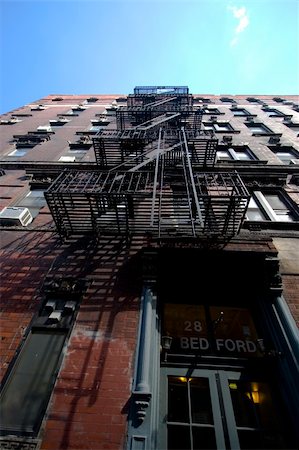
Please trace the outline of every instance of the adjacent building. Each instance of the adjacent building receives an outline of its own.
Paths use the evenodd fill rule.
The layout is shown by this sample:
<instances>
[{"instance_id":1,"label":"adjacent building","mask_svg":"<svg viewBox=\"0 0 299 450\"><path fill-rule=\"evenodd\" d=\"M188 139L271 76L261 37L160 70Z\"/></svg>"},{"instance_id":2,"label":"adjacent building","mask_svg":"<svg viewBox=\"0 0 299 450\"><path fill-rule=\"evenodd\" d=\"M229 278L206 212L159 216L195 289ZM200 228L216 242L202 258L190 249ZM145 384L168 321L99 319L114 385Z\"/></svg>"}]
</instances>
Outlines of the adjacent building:
<instances>
[{"instance_id":1,"label":"adjacent building","mask_svg":"<svg viewBox=\"0 0 299 450\"><path fill-rule=\"evenodd\" d=\"M299 96L264 96L191 94L187 86L137 86L130 95L50 95L3 115L0 122L1 138L1 194L0 215L1 237L1 384L0 406L1 448L38 449L184 450L209 449L298 449L299 396Z\"/></svg>"}]
</instances>

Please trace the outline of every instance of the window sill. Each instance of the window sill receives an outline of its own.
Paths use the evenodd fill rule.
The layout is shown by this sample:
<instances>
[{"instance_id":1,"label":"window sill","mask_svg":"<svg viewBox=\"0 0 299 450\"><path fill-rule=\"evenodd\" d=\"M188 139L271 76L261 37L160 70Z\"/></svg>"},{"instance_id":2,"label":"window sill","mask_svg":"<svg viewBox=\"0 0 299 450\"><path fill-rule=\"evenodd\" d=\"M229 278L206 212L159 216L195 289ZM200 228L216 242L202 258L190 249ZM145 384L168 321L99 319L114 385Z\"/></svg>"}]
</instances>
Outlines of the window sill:
<instances>
[{"instance_id":1,"label":"window sill","mask_svg":"<svg viewBox=\"0 0 299 450\"><path fill-rule=\"evenodd\" d=\"M245 164L246 166L251 164L256 165L266 165L268 161L266 160L220 160L216 162L218 163L216 164L227 164L225 163L232 164L237 164L241 165Z\"/></svg>"},{"instance_id":2,"label":"window sill","mask_svg":"<svg viewBox=\"0 0 299 450\"><path fill-rule=\"evenodd\" d=\"M242 226L243 229L247 229L253 231L263 230L268 229L277 230L281 229L282 230L290 230L299 231L299 221L289 222L276 222L268 220L262 221L253 221L245 220Z\"/></svg>"}]
</instances>

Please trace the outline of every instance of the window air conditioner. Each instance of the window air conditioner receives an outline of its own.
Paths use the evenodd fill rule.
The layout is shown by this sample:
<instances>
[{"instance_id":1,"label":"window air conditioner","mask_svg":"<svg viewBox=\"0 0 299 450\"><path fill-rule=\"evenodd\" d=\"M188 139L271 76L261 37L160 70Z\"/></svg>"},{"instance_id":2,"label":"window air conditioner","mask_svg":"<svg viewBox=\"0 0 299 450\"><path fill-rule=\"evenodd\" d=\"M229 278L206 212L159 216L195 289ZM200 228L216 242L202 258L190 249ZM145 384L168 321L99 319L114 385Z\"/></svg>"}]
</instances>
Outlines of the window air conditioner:
<instances>
[{"instance_id":1,"label":"window air conditioner","mask_svg":"<svg viewBox=\"0 0 299 450\"><path fill-rule=\"evenodd\" d=\"M30 224L32 222L33 218L28 208L20 207L5 207L0 213L0 224L9 226L18 225L26 226Z\"/></svg>"}]
</instances>

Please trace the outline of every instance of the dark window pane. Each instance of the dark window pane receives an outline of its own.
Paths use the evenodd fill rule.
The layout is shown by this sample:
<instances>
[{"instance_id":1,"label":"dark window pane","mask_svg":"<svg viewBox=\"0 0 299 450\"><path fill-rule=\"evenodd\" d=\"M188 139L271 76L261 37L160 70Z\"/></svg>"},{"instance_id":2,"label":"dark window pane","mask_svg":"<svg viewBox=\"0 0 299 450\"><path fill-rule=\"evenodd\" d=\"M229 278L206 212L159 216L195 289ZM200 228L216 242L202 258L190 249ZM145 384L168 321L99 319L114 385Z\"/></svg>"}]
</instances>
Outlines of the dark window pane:
<instances>
[{"instance_id":1,"label":"dark window pane","mask_svg":"<svg viewBox=\"0 0 299 450\"><path fill-rule=\"evenodd\" d=\"M229 384L230 390L235 416L237 426L248 427L257 428L257 422L255 412L254 404L250 395L251 391L250 387L250 383L242 383L231 381Z\"/></svg>"},{"instance_id":2,"label":"dark window pane","mask_svg":"<svg viewBox=\"0 0 299 450\"><path fill-rule=\"evenodd\" d=\"M263 449L260 433L257 431L248 431L243 430L238 432L240 447L243 450L252 449L259 450Z\"/></svg>"},{"instance_id":3,"label":"dark window pane","mask_svg":"<svg viewBox=\"0 0 299 450\"><path fill-rule=\"evenodd\" d=\"M207 424L214 424L213 417L211 399L210 395L209 382L207 378L195 378L190 381L191 404L192 418L192 422L196 423Z\"/></svg>"},{"instance_id":4,"label":"dark window pane","mask_svg":"<svg viewBox=\"0 0 299 450\"><path fill-rule=\"evenodd\" d=\"M41 333L31 333L16 363L10 378L2 393L0 402L1 420L1 428L5 430L17 430L25 432L33 432L38 425L42 414L48 400L48 396L51 390L58 361L65 338L65 334Z\"/></svg>"},{"instance_id":5,"label":"dark window pane","mask_svg":"<svg viewBox=\"0 0 299 450\"><path fill-rule=\"evenodd\" d=\"M264 196L269 203L273 209L284 210L288 209L285 203L281 200L279 196L275 194L264 194Z\"/></svg>"},{"instance_id":6,"label":"dark window pane","mask_svg":"<svg viewBox=\"0 0 299 450\"><path fill-rule=\"evenodd\" d=\"M182 422L189 423L188 402L187 382L187 378L179 377L169 377L168 398L168 421L173 422Z\"/></svg>"},{"instance_id":7,"label":"dark window pane","mask_svg":"<svg viewBox=\"0 0 299 450\"><path fill-rule=\"evenodd\" d=\"M264 432L243 430L239 430L238 434L239 438L240 446L241 450L275 450L273 449L280 450L287 448L280 434L274 432L270 433L265 431Z\"/></svg>"},{"instance_id":8,"label":"dark window pane","mask_svg":"<svg viewBox=\"0 0 299 450\"><path fill-rule=\"evenodd\" d=\"M236 151L235 149L235 151L237 155L239 160L251 160L251 158L249 154L244 151Z\"/></svg>"},{"instance_id":9,"label":"dark window pane","mask_svg":"<svg viewBox=\"0 0 299 450\"><path fill-rule=\"evenodd\" d=\"M190 435L190 430L189 426L176 426L170 425L172 426L168 426L168 443L167 450L191 450Z\"/></svg>"},{"instance_id":10,"label":"dark window pane","mask_svg":"<svg viewBox=\"0 0 299 450\"><path fill-rule=\"evenodd\" d=\"M235 382L231 381L229 384L237 426L245 426L257 429L251 431L239 430L240 444L242 449L282 449L287 448L284 437L283 429L271 396L271 392L267 383L261 382Z\"/></svg>"},{"instance_id":11,"label":"dark window pane","mask_svg":"<svg viewBox=\"0 0 299 450\"><path fill-rule=\"evenodd\" d=\"M193 438L193 449L196 450L216 449L216 442L214 428L194 427L192 428Z\"/></svg>"}]
</instances>

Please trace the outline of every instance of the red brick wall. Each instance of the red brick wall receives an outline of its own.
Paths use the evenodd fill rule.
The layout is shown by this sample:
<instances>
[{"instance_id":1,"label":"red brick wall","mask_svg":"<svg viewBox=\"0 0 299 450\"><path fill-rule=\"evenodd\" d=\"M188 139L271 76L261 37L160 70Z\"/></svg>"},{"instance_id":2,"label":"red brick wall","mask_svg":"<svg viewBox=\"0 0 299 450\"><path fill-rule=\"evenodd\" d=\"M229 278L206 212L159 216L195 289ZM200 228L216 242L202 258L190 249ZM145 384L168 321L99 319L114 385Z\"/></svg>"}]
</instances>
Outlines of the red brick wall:
<instances>
[{"instance_id":1,"label":"red brick wall","mask_svg":"<svg viewBox=\"0 0 299 450\"><path fill-rule=\"evenodd\" d=\"M2 248L0 252L1 263L0 286L1 297L0 304L0 328L1 342L0 340L1 352L0 358L1 380L6 372L8 367L14 356L17 349L21 343L32 318L39 307L39 289L45 275L49 269L54 258L53 254L50 250L53 246L52 236L51 233L42 233L12 232L1 231L1 240Z\"/></svg>"},{"instance_id":2,"label":"red brick wall","mask_svg":"<svg viewBox=\"0 0 299 450\"><path fill-rule=\"evenodd\" d=\"M69 253L65 261L54 271L58 274L77 273L81 276L85 274L91 283L81 304L80 310L67 347L66 355L53 392L42 437L41 449L58 449L62 448L75 449L122 449L125 441L128 407L133 371L139 314L139 303L141 284L138 275L138 245L126 249L118 239L116 240L99 245L96 249L89 248L94 253L91 258L83 256L78 248L74 254Z\"/></svg>"}]
</instances>

